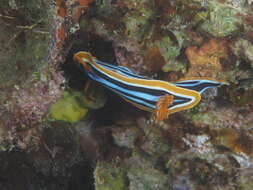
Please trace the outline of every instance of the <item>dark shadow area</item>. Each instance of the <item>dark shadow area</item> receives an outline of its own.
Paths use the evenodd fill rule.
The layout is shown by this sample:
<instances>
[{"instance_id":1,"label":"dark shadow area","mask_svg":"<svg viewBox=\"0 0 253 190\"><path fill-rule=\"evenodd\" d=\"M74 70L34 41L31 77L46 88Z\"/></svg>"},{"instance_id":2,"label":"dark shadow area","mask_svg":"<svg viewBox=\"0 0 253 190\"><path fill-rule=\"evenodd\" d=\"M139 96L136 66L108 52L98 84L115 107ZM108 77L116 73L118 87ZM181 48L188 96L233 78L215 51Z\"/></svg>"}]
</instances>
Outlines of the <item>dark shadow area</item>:
<instances>
[{"instance_id":1,"label":"dark shadow area","mask_svg":"<svg viewBox=\"0 0 253 190\"><path fill-rule=\"evenodd\" d=\"M88 33L82 33L82 36L77 36L78 41L73 45L68 54L65 62L60 65L60 68L64 71L64 75L67 80L67 84L71 89L79 91L84 91L85 85L88 80L89 80L84 71L78 63L74 62L73 57L74 54L80 51L85 51L90 52L93 56L102 61L112 64L117 64L117 62L114 53L113 45L111 41L106 41L102 38L94 34ZM106 93L108 97L106 105L102 108L98 110L93 111L91 115L91 119L96 121L100 125L108 125L113 124L113 122L119 115L119 113L136 114L144 112L137 109L129 103L125 102L121 97L109 90L104 87ZM99 87L101 85L94 82L96 86L96 83Z\"/></svg>"},{"instance_id":2,"label":"dark shadow area","mask_svg":"<svg viewBox=\"0 0 253 190\"><path fill-rule=\"evenodd\" d=\"M71 176L68 188L66 189L69 190L95 190L94 183L93 169L90 163L84 162L83 163L76 165L74 165L71 169Z\"/></svg>"},{"instance_id":3,"label":"dark shadow area","mask_svg":"<svg viewBox=\"0 0 253 190\"><path fill-rule=\"evenodd\" d=\"M82 34L82 37L77 37L76 43L72 45L72 47L69 51L65 62L60 65L60 68L64 71L64 75L67 80L67 83L69 87L75 90L83 90L84 88L85 82L87 81L87 77L84 71L80 68L79 64L74 62L73 57L74 54L80 51L85 51L89 52L94 56L100 60L113 64L116 64L116 59L114 55L114 51L112 46L112 42L106 41L104 40L100 37L96 35L85 33L87 34Z\"/></svg>"},{"instance_id":4,"label":"dark shadow area","mask_svg":"<svg viewBox=\"0 0 253 190\"><path fill-rule=\"evenodd\" d=\"M76 138L78 134L70 130L71 126L68 126L62 122L55 122L49 127L44 128L40 145L37 150L30 150L29 152L21 151L18 149L14 149L10 152L0 152L0 190L55 190L79 190L83 189L88 190L95 190L94 183L93 172L94 168L92 166L93 160L87 160L87 151L83 150Z\"/></svg>"}]
</instances>

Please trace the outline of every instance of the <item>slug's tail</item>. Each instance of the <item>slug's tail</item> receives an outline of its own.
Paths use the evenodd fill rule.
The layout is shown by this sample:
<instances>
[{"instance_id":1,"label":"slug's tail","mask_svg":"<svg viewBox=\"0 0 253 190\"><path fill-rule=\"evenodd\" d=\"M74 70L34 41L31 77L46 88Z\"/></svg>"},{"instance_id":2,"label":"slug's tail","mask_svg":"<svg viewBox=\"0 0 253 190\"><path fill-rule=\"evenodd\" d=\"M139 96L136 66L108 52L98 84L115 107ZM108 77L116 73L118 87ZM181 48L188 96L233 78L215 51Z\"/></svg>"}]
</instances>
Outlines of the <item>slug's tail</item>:
<instances>
[{"instance_id":1,"label":"slug's tail","mask_svg":"<svg viewBox=\"0 0 253 190\"><path fill-rule=\"evenodd\" d=\"M204 78L190 78L192 79L187 79L174 83L176 86L199 92L201 94L206 90L209 88L217 87L217 86L221 85L221 82L212 79Z\"/></svg>"}]
</instances>

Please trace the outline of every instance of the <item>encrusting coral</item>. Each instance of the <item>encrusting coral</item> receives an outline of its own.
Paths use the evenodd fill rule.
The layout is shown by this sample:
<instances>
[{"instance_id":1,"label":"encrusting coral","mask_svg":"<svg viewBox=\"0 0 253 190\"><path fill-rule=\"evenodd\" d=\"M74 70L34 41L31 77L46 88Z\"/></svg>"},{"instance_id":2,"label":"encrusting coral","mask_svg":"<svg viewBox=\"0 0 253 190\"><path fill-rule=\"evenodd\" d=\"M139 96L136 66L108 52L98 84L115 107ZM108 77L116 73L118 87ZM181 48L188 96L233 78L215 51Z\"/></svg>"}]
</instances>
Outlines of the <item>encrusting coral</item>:
<instances>
[{"instance_id":1,"label":"encrusting coral","mask_svg":"<svg viewBox=\"0 0 253 190\"><path fill-rule=\"evenodd\" d=\"M225 39L217 39L213 38L208 41L208 42L204 44L199 48L195 46L193 46L187 47L186 52L185 52L188 59L190 63L189 68L189 69L186 74L186 77L200 76L205 77L210 77L219 79L221 77L222 73L222 67L221 62L220 64L221 59L226 59L228 55L228 51L227 42Z\"/></svg>"},{"instance_id":2,"label":"encrusting coral","mask_svg":"<svg viewBox=\"0 0 253 190\"><path fill-rule=\"evenodd\" d=\"M0 32L0 61L0 102L0 159L2 164L0 186L13 187L11 181L25 184L24 189L93 189L146 190L157 189L161 190L174 189L236 189L247 190L253 188L252 179L252 132L253 114L252 67L253 61L252 54L253 2L245 0L138 0L99 0L57 0L54 5L49 1L26 1L4 0L0 5ZM160 123L155 122L152 115L137 109L95 83L88 87L88 78L78 64L73 61L73 55L80 51L88 51L99 60L128 68L139 75L170 82L189 77L208 77L226 82L226 84L202 94L203 98L200 104L191 109L174 114ZM169 104L173 97L167 97L165 104ZM16 175L16 171L22 171L22 175Z\"/></svg>"}]
</instances>

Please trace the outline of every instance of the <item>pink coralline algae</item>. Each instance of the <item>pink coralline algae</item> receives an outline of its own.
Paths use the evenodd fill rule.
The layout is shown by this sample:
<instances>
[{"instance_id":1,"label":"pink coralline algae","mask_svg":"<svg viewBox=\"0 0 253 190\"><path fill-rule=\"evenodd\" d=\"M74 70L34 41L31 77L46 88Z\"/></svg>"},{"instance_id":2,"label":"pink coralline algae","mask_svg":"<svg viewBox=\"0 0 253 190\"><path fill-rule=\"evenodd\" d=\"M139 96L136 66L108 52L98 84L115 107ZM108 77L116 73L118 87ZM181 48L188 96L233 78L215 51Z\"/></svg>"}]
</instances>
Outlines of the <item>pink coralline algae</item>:
<instances>
[{"instance_id":1,"label":"pink coralline algae","mask_svg":"<svg viewBox=\"0 0 253 190\"><path fill-rule=\"evenodd\" d=\"M40 81L33 83L33 88L30 88L29 92L21 89L16 91L11 95L16 99L15 109L9 107L9 111L14 110L14 115L16 114L20 117L15 117L15 123L23 125L30 126L39 122L48 110L50 104L59 98L61 94L62 90L60 86L64 81L64 79L61 72L54 72L56 73L52 73L51 80L43 82ZM12 106L14 105L9 105Z\"/></svg>"},{"instance_id":2,"label":"pink coralline algae","mask_svg":"<svg viewBox=\"0 0 253 190\"><path fill-rule=\"evenodd\" d=\"M47 114L49 106L61 96L62 92L61 85L64 81L62 74L62 72L57 71L52 73L50 79L45 79L45 81L36 79L35 78L30 81L30 85L22 89L18 87L14 90L11 97L5 105L6 112L11 115L11 119L5 122L7 128L8 126L8 134L5 139L11 143L15 143L19 148L25 149L31 142L32 136L37 136L38 139L39 134L36 128L33 128L37 125L42 121L43 117Z\"/></svg>"}]
</instances>

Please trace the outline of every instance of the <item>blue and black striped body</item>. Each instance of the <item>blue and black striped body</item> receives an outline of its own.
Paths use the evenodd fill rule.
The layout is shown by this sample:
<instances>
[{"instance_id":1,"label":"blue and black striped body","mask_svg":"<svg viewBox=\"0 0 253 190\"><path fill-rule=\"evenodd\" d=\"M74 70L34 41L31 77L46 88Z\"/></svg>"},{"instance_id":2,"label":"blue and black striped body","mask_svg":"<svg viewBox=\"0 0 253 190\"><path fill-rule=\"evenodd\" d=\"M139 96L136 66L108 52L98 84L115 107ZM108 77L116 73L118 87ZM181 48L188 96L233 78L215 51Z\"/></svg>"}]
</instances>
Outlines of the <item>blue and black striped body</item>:
<instances>
[{"instance_id":1,"label":"blue and black striped body","mask_svg":"<svg viewBox=\"0 0 253 190\"><path fill-rule=\"evenodd\" d=\"M220 82L214 80L208 79L191 79L175 82L177 83L171 83L159 80L156 80L134 74L132 71L125 67L112 65L98 60L86 52L80 52L74 55L74 59L82 64L88 76L93 80L99 83L105 87L113 91L120 96L129 102L140 108L151 112L155 111L158 100L165 95L169 95L173 96L173 102L168 106L168 110L172 113L183 110L188 109L196 105L201 99L201 95L206 89L220 85Z\"/></svg>"}]
</instances>

